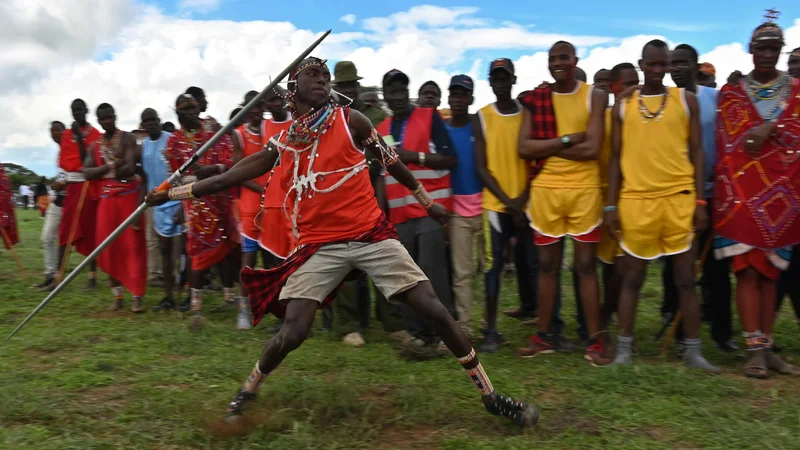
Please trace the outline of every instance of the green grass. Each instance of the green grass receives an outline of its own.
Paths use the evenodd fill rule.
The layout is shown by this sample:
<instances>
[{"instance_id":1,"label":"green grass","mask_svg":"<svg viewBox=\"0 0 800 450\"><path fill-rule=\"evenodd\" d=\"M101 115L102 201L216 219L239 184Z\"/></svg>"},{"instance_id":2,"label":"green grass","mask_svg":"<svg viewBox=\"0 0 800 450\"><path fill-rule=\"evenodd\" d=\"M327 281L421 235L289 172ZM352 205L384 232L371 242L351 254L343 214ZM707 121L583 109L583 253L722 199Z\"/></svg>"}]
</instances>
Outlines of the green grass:
<instances>
[{"instance_id":1,"label":"green grass","mask_svg":"<svg viewBox=\"0 0 800 450\"><path fill-rule=\"evenodd\" d=\"M213 316L200 334L189 333L187 319L177 314L104 315L110 292L103 286L92 295L81 291L87 275L82 274L0 351L0 449L391 449L658 449L662 448L789 449L800 446L800 415L797 405L800 381L776 377L762 382L743 379L739 361L714 349L704 333L708 359L724 367L725 374L714 377L687 370L672 358L662 359L653 338L659 326L660 271L653 266L639 308L637 357L633 368L591 368L579 354L560 354L523 361L513 355L513 347L523 345L530 330L511 319L501 319L500 327L514 344L482 359L497 390L538 404L542 418L537 428L525 432L485 413L476 390L453 358L411 363L397 358L388 339L374 322L366 348L349 348L315 326L315 334L266 380L251 411L256 425L247 437L223 438L214 435L210 423L217 420L258 357L274 317L250 332L236 332L233 314ZM16 249L33 281L25 283L8 252L0 252L0 337L4 338L45 296L27 286L39 280L42 263L39 236L42 220L28 210L18 216L23 241ZM788 310L778 322L778 337L790 359L800 347ZM574 300L568 275L564 312L569 338L574 338ZM512 307L517 301L512 280L504 281L502 307ZM155 288L146 298L149 307L162 296ZM476 300L481 298L482 281L475 280ZM214 295L206 304L215 305L222 297ZM72 268L80 256L72 256Z\"/></svg>"}]
</instances>

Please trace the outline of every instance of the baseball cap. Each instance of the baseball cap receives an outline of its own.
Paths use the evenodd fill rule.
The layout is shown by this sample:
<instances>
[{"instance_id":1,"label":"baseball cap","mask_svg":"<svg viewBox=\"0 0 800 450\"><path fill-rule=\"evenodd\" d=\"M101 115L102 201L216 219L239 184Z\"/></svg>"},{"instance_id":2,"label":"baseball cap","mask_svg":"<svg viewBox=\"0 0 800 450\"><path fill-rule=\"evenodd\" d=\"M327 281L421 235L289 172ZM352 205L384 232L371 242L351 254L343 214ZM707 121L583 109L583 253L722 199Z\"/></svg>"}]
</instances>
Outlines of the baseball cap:
<instances>
[{"instance_id":1,"label":"baseball cap","mask_svg":"<svg viewBox=\"0 0 800 450\"><path fill-rule=\"evenodd\" d=\"M395 80L396 79L401 78L405 84L409 84L409 78L406 74L401 71L397 69L392 69L384 75L383 80L383 86Z\"/></svg>"},{"instance_id":2,"label":"baseball cap","mask_svg":"<svg viewBox=\"0 0 800 450\"><path fill-rule=\"evenodd\" d=\"M474 82L469 76L464 74L460 74L452 77L450 83L449 88L456 86L461 87L470 91L473 91L474 87Z\"/></svg>"},{"instance_id":3,"label":"baseball cap","mask_svg":"<svg viewBox=\"0 0 800 450\"><path fill-rule=\"evenodd\" d=\"M514 75L514 67L513 63L510 59L506 58L499 58L495 60L490 64L489 75L493 72L498 69L502 69L508 72L509 74Z\"/></svg>"}]
</instances>

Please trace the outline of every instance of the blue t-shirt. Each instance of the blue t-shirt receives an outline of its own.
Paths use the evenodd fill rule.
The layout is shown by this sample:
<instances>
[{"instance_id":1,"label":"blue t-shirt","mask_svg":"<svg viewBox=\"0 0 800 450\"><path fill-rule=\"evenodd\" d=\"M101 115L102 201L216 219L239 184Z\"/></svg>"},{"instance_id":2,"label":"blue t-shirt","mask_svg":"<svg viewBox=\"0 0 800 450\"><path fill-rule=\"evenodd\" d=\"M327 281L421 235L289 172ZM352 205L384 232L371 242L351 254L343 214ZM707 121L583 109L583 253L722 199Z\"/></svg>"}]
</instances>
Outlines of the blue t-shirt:
<instances>
[{"instance_id":1,"label":"blue t-shirt","mask_svg":"<svg viewBox=\"0 0 800 450\"><path fill-rule=\"evenodd\" d=\"M449 134L454 147L458 163L451 171L451 182L454 195L472 195L482 192L483 188L478 178L474 160L474 143L475 141L471 122L462 127L454 127L446 123L446 128Z\"/></svg>"},{"instance_id":2,"label":"blue t-shirt","mask_svg":"<svg viewBox=\"0 0 800 450\"><path fill-rule=\"evenodd\" d=\"M705 167L705 194L706 198L711 198L713 191L714 169L716 161L716 122L717 96L718 92L714 89L703 86L697 86L696 98L697 98L700 115L700 124L701 128Z\"/></svg>"},{"instance_id":3,"label":"blue t-shirt","mask_svg":"<svg viewBox=\"0 0 800 450\"><path fill-rule=\"evenodd\" d=\"M168 164L163 154L163 152L166 147L170 133L162 131L160 137L156 140L151 140L149 136L143 139L141 144L142 150L142 167L145 173L147 180L147 190L150 191L156 188L169 177Z\"/></svg>"}]
</instances>

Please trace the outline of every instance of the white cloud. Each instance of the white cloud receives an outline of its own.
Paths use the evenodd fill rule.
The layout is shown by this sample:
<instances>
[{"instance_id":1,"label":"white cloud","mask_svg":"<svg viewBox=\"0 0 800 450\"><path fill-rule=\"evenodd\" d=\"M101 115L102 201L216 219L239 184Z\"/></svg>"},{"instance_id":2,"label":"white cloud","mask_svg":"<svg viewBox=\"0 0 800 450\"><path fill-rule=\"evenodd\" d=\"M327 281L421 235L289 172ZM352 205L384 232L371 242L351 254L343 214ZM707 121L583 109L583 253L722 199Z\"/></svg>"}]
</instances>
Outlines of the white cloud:
<instances>
[{"instance_id":1,"label":"white cloud","mask_svg":"<svg viewBox=\"0 0 800 450\"><path fill-rule=\"evenodd\" d=\"M100 0L69 3L44 0L0 0L0 37L5 45L0 48L0 101L6 112L0 124L0 161L31 165L52 164L45 174L55 173L55 153L47 129L51 119L71 123L69 104L73 98L83 97L91 107L90 121L94 122L94 108L104 101L116 106L120 129L137 128L141 110L152 106L164 120L177 121L172 109L175 97L192 84L205 88L210 103L208 113L223 122L249 89L260 89L320 33L299 28L288 22L197 20L164 16L157 8L139 6L132 0ZM556 40L565 39L577 44L581 58L580 65L591 78L596 71L624 61L637 62L644 42L657 36L640 35L619 39L606 37L535 33L535 29L510 22L491 24L477 18L476 8L448 8L420 6L382 18L364 19L364 31L332 34L314 54L336 61L346 59L354 61L365 85L379 85L385 72L395 67L406 72L411 80L410 89L415 92L424 81L434 80L444 89L458 67L469 67L468 73L476 82L474 110L494 100L486 75L490 60L508 50L524 51L525 55L514 60L518 77L517 92L534 87L549 78L546 49ZM719 46L701 57L716 65L720 83L733 68L747 70L751 65L745 46L735 43ZM800 19L786 33L788 47L800 46ZM465 61L466 55L478 55L470 62ZM93 27L84 26L90 16Z\"/></svg>"},{"instance_id":2,"label":"white cloud","mask_svg":"<svg viewBox=\"0 0 800 450\"><path fill-rule=\"evenodd\" d=\"M355 14L348 14L339 18L340 21L345 23L349 25L354 25L356 21L357 17Z\"/></svg>"},{"instance_id":3,"label":"white cloud","mask_svg":"<svg viewBox=\"0 0 800 450\"><path fill-rule=\"evenodd\" d=\"M205 14L211 12L215 10L219 7L221 0L181 0L179 7L184 10L197 12Z\"/></svg>"}]
</instances>

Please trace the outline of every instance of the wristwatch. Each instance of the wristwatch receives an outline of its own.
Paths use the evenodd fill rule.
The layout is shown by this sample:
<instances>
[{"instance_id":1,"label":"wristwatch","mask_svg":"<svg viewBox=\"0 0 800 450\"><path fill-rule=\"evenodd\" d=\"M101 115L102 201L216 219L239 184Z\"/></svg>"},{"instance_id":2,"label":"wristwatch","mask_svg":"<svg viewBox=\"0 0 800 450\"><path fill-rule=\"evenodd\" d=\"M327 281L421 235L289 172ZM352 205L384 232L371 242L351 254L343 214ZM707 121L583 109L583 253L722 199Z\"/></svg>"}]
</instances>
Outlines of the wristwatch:
<instances>
[{"instance_id":1,"label":"wristwatch","mask_svg":"<svg viewBox=\"0 0 800 450\"><path fill-rule=\"evenodd\" d=\"M569 135L565 135L561 137L561 141L562 145L566 148L568 148L572 146L572 142L570 137Z\"/></svg>"}]
</instances>

